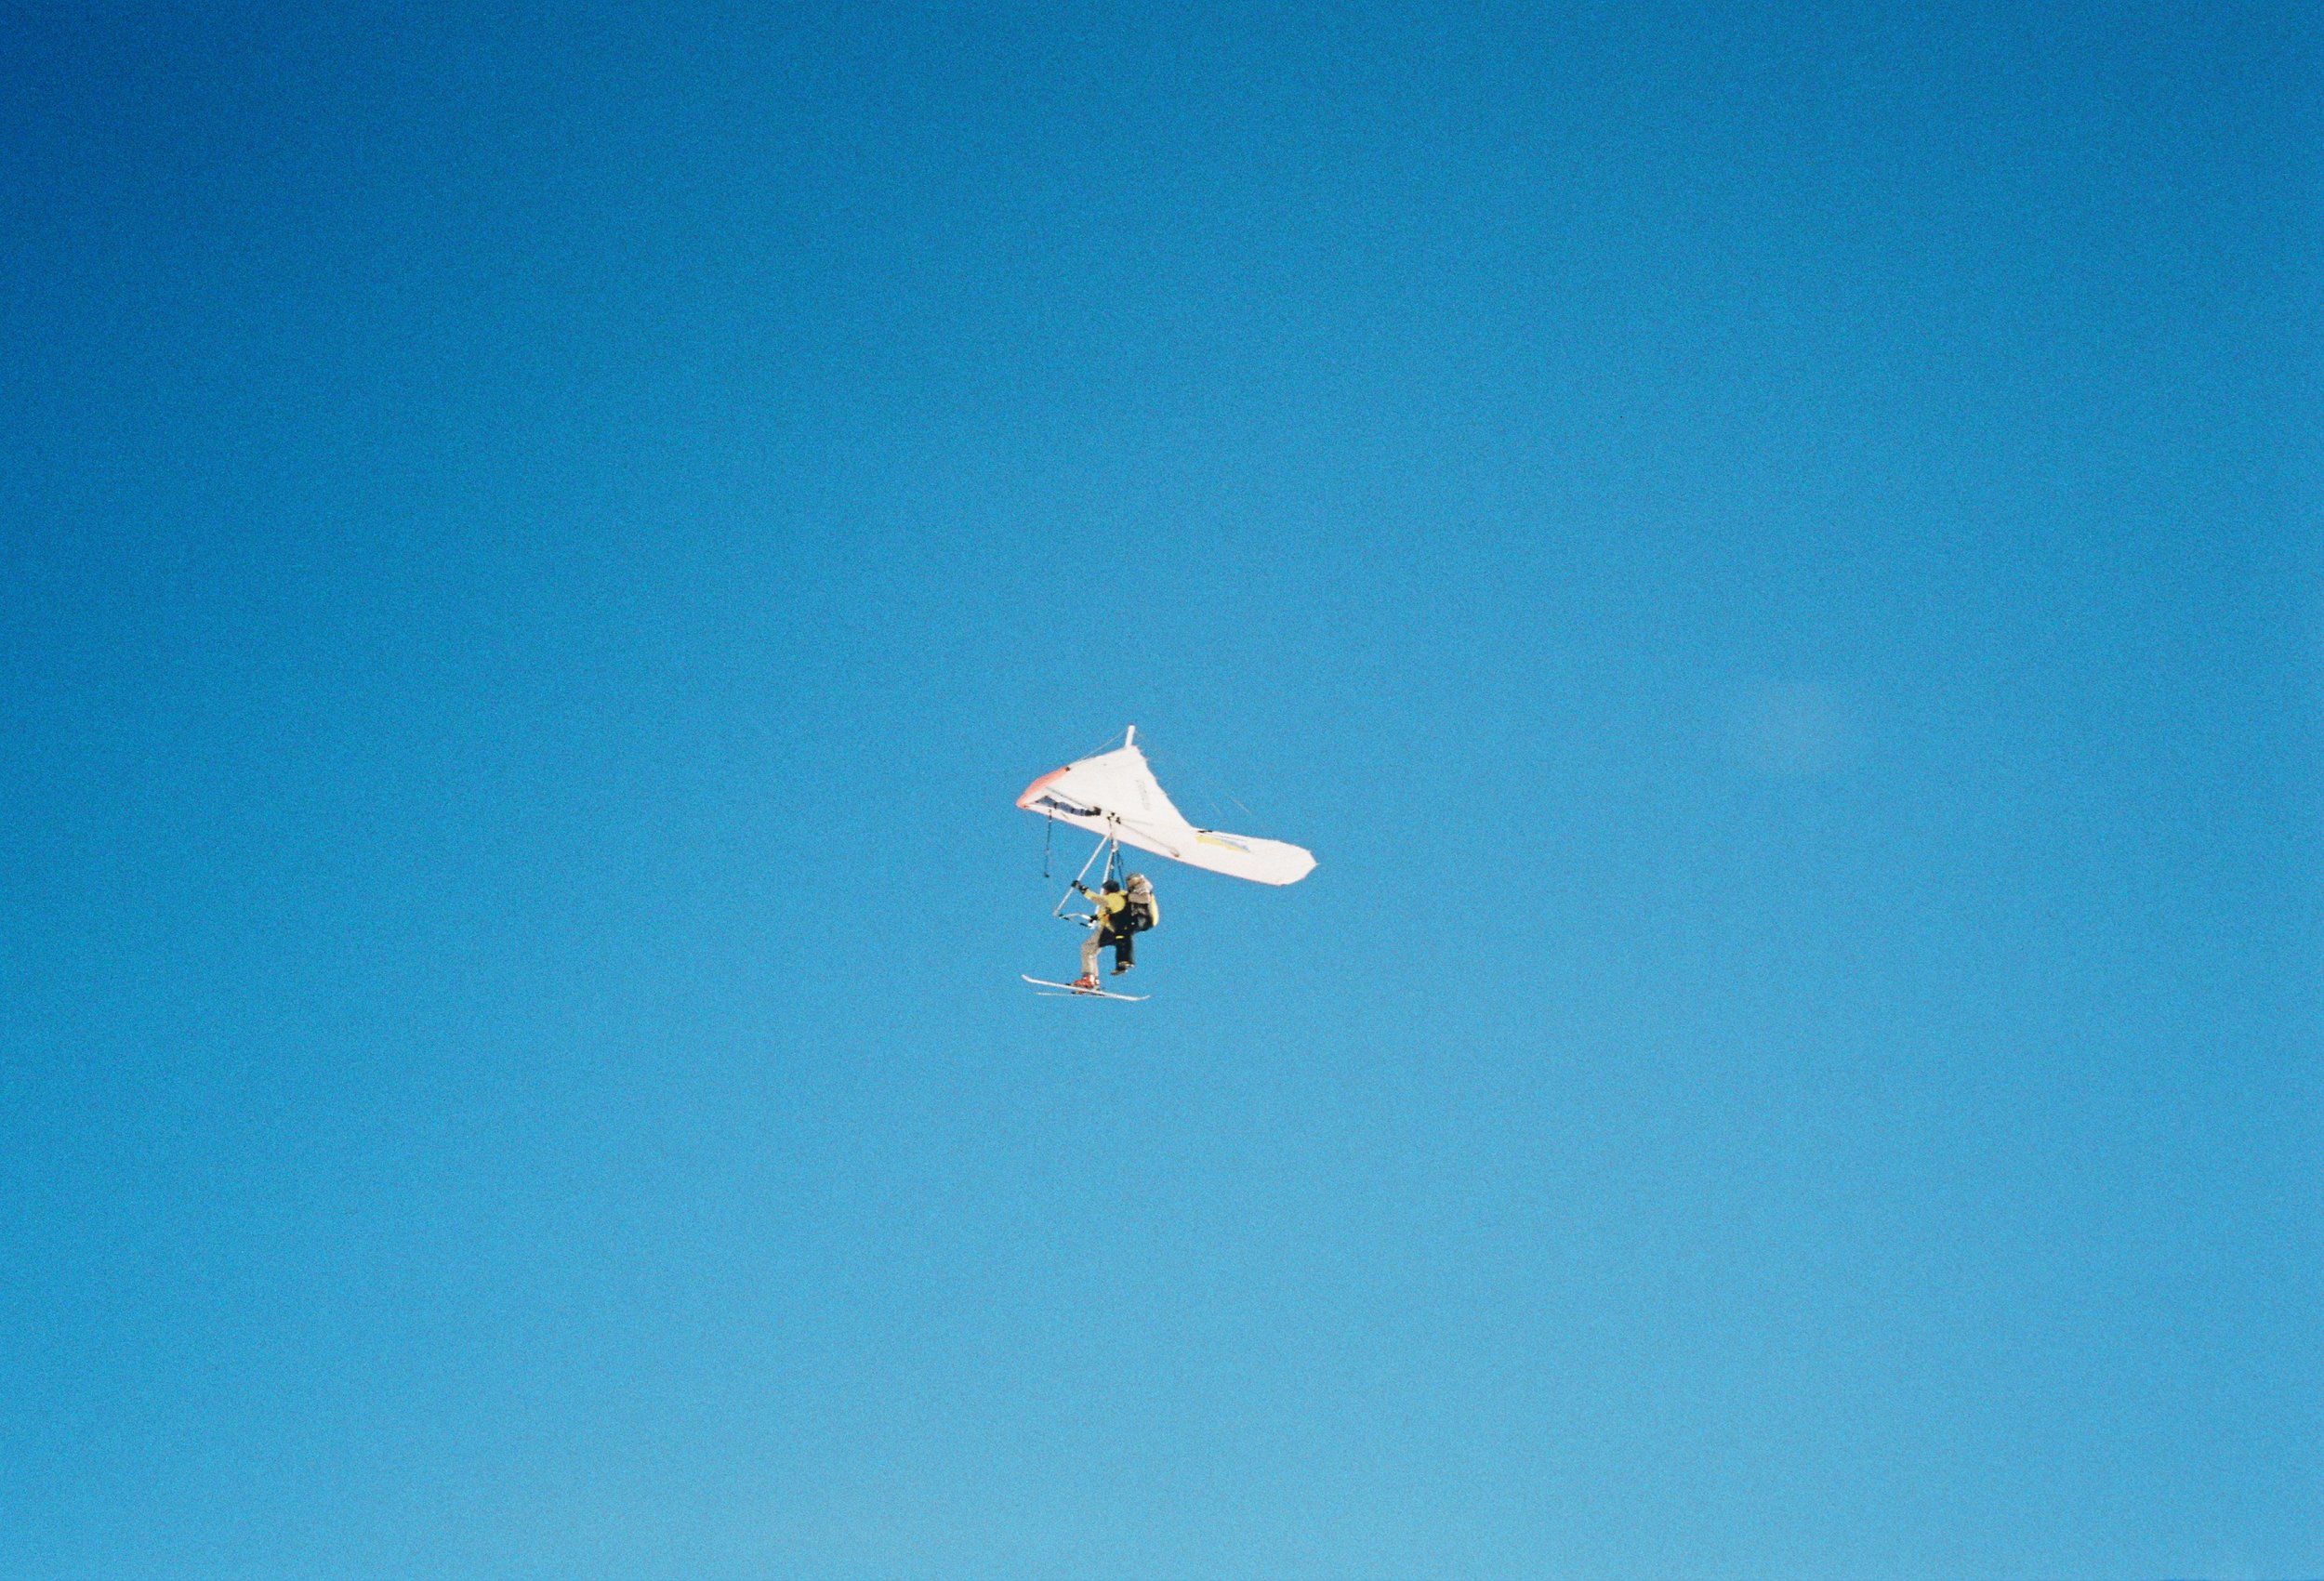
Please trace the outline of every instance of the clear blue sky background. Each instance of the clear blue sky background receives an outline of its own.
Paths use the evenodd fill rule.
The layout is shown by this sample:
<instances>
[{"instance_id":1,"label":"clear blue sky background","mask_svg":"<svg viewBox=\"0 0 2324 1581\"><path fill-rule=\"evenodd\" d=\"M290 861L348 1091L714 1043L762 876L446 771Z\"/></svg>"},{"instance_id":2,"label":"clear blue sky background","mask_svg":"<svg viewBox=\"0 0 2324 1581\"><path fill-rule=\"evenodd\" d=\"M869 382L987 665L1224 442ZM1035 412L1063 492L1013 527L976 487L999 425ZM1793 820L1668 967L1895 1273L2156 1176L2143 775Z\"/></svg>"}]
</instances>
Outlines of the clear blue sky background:
<instances>
[{"instance_id":1,"label":"clear blue sky background","mask_svg":"<svg viewBox=\"0 0 2324 1581\"><path fill-rule=\"evenodd\" d=\"M2313 7L2186 4L1021 8L8 7L0 33L0 1571L13 1577L2266 1576L2324 1574L2324 1222L2319 1162L2318 66ZM1288 891L1173 871L1131 1008L1035 998L1016 978L1072 964L1021 786L1132 724L1195 816L1312 845L1323 865Z\"/></svg>"}]
</instances>

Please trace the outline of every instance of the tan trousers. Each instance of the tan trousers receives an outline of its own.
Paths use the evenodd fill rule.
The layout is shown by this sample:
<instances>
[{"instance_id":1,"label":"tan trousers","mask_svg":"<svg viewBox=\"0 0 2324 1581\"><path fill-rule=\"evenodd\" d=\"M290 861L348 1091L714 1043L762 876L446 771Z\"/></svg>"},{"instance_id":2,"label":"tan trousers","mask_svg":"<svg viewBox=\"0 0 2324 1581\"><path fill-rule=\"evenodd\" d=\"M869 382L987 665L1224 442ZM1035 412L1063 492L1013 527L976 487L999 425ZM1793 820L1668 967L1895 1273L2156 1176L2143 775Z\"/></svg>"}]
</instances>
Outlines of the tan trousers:
<instances>
[{"instance_id":1,"label":"tan trousers","mask_svg":"<svg viewBox=\"0 0 2324 1581\"><path fill-rule=\"evenodd\" d=\"M1083 977L1093 977L1097 976L1097 957L1106 939L1104 929L1091 926L1081 947L1081 968Z\"/></svg>"}]
</instances>

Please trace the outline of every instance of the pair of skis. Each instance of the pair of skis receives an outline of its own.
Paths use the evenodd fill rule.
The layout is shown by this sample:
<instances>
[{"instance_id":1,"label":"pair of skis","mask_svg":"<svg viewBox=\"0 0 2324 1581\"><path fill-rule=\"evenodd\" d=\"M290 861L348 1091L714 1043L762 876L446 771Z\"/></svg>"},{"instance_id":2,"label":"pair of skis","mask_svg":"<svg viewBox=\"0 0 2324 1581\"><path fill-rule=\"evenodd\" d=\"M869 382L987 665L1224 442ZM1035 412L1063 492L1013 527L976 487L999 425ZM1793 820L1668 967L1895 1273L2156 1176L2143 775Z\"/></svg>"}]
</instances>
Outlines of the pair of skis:
<instances>
[{"instance_id":1,"label":"pair of skis","mask_svg":"<svg viewBox=\"0 0 2324 1581\"><path fill-rule=\"evenodd\" d=\"M1070 983L1057 982L1034 978L1021 973L1023 980L1045 991L1038 996L1074 996L1095 997L1129 1002L1142 1002L1151 996L1118 994L1103 989L1078 987Z\"/></svg>"}]
</instances>

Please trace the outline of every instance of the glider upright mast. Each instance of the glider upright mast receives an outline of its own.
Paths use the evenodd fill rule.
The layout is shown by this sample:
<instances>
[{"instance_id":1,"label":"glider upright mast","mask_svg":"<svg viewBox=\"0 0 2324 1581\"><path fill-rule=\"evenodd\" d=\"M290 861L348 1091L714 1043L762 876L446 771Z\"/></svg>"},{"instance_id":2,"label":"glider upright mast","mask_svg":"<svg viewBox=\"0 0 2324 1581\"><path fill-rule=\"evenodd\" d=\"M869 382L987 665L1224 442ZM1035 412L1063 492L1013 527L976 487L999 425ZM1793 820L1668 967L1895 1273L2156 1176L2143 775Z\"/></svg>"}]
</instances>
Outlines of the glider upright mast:
<instances>
[{"instance_id":1,"label":"glider upright mast","mask_svg":"<svg viewBox=\"0 0 2324 1581\"><path fill-rule=\"evenodd\" d=\"M1119 846L1118 837L1111 826L1117 821L1108 816L1108 829L1052 911L1054 916L1070 920L1084 920L1077 913L1069 917L1065 908L1078 891L1090 868L1097 863L1101 856L1105 857L1105 865L1101 874L1101 885L1112 876Z\"/></svg>"}]
</instances>

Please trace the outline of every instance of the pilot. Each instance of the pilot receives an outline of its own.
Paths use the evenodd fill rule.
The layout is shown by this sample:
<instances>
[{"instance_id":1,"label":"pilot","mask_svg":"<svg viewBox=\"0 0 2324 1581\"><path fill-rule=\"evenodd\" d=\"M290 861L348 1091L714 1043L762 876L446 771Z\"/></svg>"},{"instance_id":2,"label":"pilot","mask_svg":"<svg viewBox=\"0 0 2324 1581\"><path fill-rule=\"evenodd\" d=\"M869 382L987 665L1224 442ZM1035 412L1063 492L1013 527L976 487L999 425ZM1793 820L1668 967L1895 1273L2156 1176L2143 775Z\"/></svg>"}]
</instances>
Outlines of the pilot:
<instances>
[{"instance_id":1,"label":"pilot","mask_svg":"<svg viewBox=\"0 0 2324 1581\"><path fill-rule=\"evenodd\" d=\"M1116 973L1127 968L1120 965L1120 945L1128 940L1129 932L1125 915L1129 901L1120 881L1108 877L1100 891L1092 891L1076 881L1074 888L1092 903L1096 916L1081 946L1081 977L1072 986L1078 990L1096 990L1099 986L1096 963L1099 952L1108 944L1116 945Z\"/></svg>"}]
</instances>

